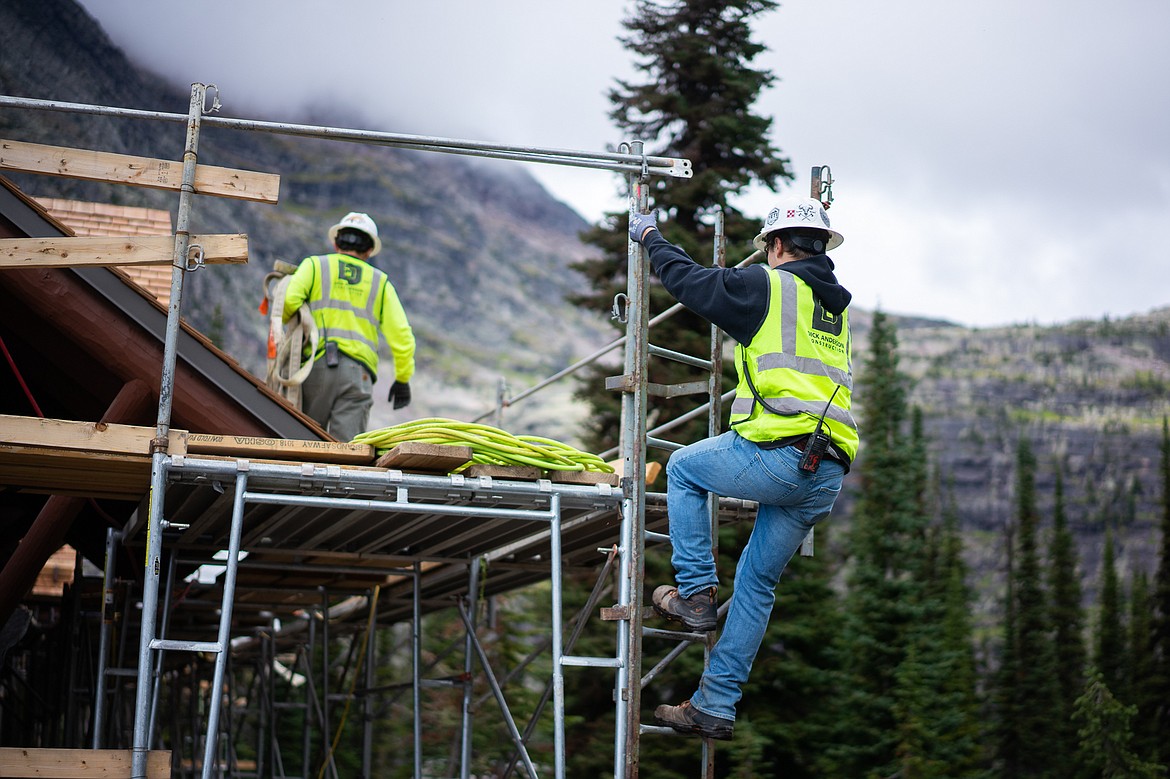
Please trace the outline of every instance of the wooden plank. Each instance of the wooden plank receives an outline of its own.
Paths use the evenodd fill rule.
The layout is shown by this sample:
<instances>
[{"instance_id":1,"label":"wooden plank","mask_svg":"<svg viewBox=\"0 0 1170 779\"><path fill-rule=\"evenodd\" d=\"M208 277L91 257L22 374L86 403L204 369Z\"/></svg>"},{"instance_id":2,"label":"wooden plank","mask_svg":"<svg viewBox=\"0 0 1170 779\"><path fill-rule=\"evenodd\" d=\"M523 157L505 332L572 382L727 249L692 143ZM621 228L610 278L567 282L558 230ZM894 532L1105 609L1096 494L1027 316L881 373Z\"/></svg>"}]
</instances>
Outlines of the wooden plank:
<instances>
[{"instance_id":1,"label":"wooden plank","mask_svg":"<svg viewBox=\"0 0 1170 779\"><path fill-rule=\"evenodd\" d=\"M175 241L172 235L151 236L84 236L49 238L16 238L0 239L0 268L54 268L59 267L168 265L172 263ZM248 262L248 240L246 234L190 235L189 245L202 247L204 264L238 264Z\"/></svg>"},{"instance_id":2,"label":"wooden plank","mask_svg":"<svg viewBox=\"0 0 1170 779\"><path fill-rule=\"evenodd\" d=\"M550 470L547 477L555 483L584 485L607 484L618 487L621 477L616 473L609 473L593 471L562 471Z\"/></svg>"},{"instance_id":3,"label":"wooden plank","mask_svg":"<svg viewBox=\"0 0 1170 779\"><path fill-rule=\"evenodd\" d=\"M91 777L95 779L130 779L132 772L132 751L127 750L58 749L9 748L0 748L0 777L15 777L45 779L79 779ZM171 776L171 752L167 750L153 750L147 753L146 774L147 779L163 779Z\"/></svg>"},{"instance_id":4,"label":"wooden plank","mask_svg":"<svg viewBox=\"0 0 1170 779\"><path fill-rule=\"evenodd\" d=\"M507 480L532 481L543 478L543 470L534 466L503 466L483 464L475 464L465 469L462 473L471 478L485 476Z\"/></svg>"},{"instance_id":5,"label":"wooden plank","mask_svg":"<svg viewBox=\"0 0 1170 779\"><path fill-rule=\"evenodd\" d=\"M149 427L16 416L0 414L0 443L37 447L50 447L82 451L98 455L105 453L151 456L150 445L156 432L154 427ZM173 455L186 453L188 432L171 428L168 438L168 453Z\"/></svg>"},{"instance_id":6,"label":"wooden plank","mask_svg":"<svg viewBox=\"0 0 1170 779\"><path fill-rule=\"evenodd\" d=\"M152 466L151 459L148 455L87 452L56 448L17 446L0 443L0 482L5 488L32 493L137 501L149 488Z\"/></svg>"},{"instance_id":7,"label":"wooden plank","mask_svg":"<svg viewBox=\"0 0 1170 779\"><path fill-rule=\"evenodd\" d=\"M113 153L53 146L0 139L0 169L4 169L97 181L105 181L165 190L178 191L182 186L183 163ZM280 177L274 174L196 164L194 190L197 194L212 195L274 204L278 201Z\"/></svg>"},{"instance_id":8,"label":"wooden plank","mask_svg":"<svg viewBox=\"0 0 1170 779\"><path fill-rule=\"evenodd\" d=\"M149 427L0 415L0 484L27 492L129 500L138 500L149 488L152 463L150 446L156 429ZM173 429L169 431L168 450L171 455L186 454L187 431Z\"/></svg>"},{"instance_id":9,"label":"wooden plank","mask_svg":"<svg viewBox=\"0 0 1170 779\"><path fill-rule=\"evenodd\" d=\"M472 452L470 447L458 445L445 445L416 442L404 442L385 453L375 462L378 467L408 471L416 471L440 473L450 473L471 460Z\"/></svg>"},{"instance_id":10,"label":"wooden plank","mask_svg":"<svg viewBox=\"0 0 1170 779\"><path fill-rule=\"evenodd\" d=\"M193 454L206 454L235 457L258 457L278 460L289 459L298 461L368 465L374 461L374 448L367 444L343 443L313 440L295 440L266 437L189 433L187 437L187 452Z\"/></svg>"}]
</instances>

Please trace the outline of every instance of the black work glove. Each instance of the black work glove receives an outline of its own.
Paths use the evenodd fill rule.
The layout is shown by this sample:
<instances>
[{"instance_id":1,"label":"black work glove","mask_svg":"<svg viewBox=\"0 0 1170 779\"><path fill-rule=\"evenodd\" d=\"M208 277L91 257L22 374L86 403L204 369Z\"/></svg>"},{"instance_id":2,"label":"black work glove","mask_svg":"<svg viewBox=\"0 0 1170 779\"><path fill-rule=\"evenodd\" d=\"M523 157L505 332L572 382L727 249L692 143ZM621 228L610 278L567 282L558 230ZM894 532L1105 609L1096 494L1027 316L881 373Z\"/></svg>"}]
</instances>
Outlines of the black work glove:
<instances>
[{"instance_id":1,"label":"black work glove","mask_svg":"<svg viewBox=\"0 0 1170 779\"><path fill-rule=\"evenodd\" d=\"M408 406L411 400L411 390L408 382L400 382L394 381L389 390L388 399L395 410Z\"/></svg>"}]
</instances>

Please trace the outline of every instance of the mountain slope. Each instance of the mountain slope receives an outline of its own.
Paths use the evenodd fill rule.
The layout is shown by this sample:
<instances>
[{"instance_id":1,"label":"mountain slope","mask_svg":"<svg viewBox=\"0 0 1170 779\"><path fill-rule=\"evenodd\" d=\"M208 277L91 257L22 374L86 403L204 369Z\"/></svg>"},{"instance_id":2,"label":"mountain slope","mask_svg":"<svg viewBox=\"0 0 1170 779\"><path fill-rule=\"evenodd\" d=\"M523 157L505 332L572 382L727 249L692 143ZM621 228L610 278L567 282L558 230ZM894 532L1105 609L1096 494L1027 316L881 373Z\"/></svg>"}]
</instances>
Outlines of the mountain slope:
<instances>
[{"instance_id":1,"label":"mountain slope","mask_svg":"<svg viewBox=\"0 0 1170 779\"><path fill-rule=\"evenodd\" d=\"M1076 539L1087 602L1095 602L1106 526L1114 530L1120 576L1126 583L1134 570L1154 571L1158 561L1161 422L1170 412L1170 307L1122 320L1079 321L1061 325L976 329L897 318L900 365L911 381L910 402L922 409L932 465L946 501L954 501L982 600L980 611L996 611L1006 562L1006 529L1016 520L1015 458L1018 439L1028 438L1037 457L1036 496L1044 525L1051 522L1057 466L1063 470L1065 511ZM856 316L859 345L855 345L855 367L863 365L869 316ZM864 369L860 370L859 404L864 411Z\"/></svg>"}]
</instances>

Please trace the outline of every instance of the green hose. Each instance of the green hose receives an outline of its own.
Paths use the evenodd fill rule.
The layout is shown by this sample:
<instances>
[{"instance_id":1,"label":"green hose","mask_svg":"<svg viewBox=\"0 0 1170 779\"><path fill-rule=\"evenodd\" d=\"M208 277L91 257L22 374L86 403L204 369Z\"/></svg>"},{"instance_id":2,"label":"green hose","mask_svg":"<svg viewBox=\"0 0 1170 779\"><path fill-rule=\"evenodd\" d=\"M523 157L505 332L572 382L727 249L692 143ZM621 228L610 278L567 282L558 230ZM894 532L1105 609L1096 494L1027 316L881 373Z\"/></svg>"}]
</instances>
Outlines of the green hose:
<instances>
[{"instance_id":1,"label":"green hose","mask_svg":"<svg viewBox=\"0 0 1170 779\"><path fill-rule=\"evenodd\" d=\"M353 442L373 446L378 457L404 442L468 446L472 452L471 464L502 465L526 465L552 471L586 471L611 473L615 470L597 455L580 451L562 442L536 436L516 436L491 426L442 418L424 418L381 429L364 432L354 438Z\"/></svg>"}]
</instances>

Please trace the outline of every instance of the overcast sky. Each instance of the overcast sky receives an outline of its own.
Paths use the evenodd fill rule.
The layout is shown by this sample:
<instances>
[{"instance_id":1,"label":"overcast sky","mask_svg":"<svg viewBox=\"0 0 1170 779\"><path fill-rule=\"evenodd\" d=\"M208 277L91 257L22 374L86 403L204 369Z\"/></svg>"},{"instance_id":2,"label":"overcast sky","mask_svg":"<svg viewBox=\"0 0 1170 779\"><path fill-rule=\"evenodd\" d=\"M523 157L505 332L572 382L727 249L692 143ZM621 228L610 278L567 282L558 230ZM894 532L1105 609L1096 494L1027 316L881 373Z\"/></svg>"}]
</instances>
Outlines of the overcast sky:
<instances>
[{"instance_id":1,"label":"overcast sky","mask_svg":"<svg viewBox=\"0 0 1170 779\"><path fill-rule=\"evenodd\" d=\"M757 112L774 117L773 142L791 161L798 180L782 194L807 194L811 166L829 164L836 180L831 218L846 242L833 253L839 276L861 307L937 317L976 326L1123 316L1170 305L1170 3L1165 0L967 0L789 0L754 23L755 38L770 49L753 63L779 78L757 104ZM607 118L614 79L633 77L634 56L617 41L630 0L448 0L214 1L80 0L131 58L180 84L216 83L227 116L297 121L304 107L314 108L321 123L331 106L344 106L347 120L361 109L371 130L543 147L600 150L625 140ZM625 208L620 176L529 163L526 167L558 197L591 221ZM774 195L757 191L737 204L750 215L766 215ZM745 245L728 250L734 260L751 252Z\"/></svg>"}]
</instances>

